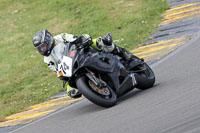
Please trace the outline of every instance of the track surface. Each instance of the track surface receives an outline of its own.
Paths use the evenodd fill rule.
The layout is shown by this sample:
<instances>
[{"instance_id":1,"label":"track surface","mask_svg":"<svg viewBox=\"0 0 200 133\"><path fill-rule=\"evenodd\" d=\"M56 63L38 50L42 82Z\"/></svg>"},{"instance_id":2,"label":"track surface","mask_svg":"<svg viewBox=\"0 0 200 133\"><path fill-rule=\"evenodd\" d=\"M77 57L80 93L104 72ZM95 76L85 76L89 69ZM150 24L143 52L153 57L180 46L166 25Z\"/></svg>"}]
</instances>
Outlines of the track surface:
<instances>
[{"instance_id":1,"label":"track surface","mask_svg":"<svg viewBox=\"0 0 200 133\"><path fill-rule=\"evenodd\" d=\"M194 39L161 61L153 65L153 69L156 75L156 83L154 87L148 90L144 91L135 90L119 100L116 106L106 109L95 105L85 99L48 116L27 125L14 131L16 133L35 133L39 132L46 133L95 133L93 132L100 133L104 132L107 133L176 133L200 133L200 86L200 63L199 59L200 55L200 39L194 37Z\"/></svg>"}]
</instances>

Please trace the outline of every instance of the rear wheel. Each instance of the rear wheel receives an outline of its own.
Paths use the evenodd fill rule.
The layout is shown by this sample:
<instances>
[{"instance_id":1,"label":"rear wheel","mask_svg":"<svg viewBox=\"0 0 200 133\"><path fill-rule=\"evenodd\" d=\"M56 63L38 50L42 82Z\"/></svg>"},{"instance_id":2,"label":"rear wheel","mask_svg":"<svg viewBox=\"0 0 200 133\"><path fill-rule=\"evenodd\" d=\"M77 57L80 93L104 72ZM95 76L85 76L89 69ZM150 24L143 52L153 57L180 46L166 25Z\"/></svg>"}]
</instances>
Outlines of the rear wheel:
<instances>
[{"instance_id":1,"label":"rear wheel","mask_svg":"<svg viewBox=\"0 0 200 133\"><path fill-rule=\"evenodd\" d=\"M103 107L110 107L115 105L117 100L117 97L114 91L107 85L105 87L101 88L97 87L95 83L85 76L81 76L81 77L77 79L76 83L77 87L80 91L87 99L96 104Z\"/></svg>"},{"instance_id":2,"label":"rear wheel","mask_svg":"<svg viewBox=\"0 0 200 133\"><path fill-rule=\"evenodd\" d=\"M150 67L145 63L141 66L140 66L143 71L137 72L136 75L137 85L135 86L139 89L144 90L149 88L153 86L155 82L155 77L154 73Z\"/></svg>"}]
</instances>

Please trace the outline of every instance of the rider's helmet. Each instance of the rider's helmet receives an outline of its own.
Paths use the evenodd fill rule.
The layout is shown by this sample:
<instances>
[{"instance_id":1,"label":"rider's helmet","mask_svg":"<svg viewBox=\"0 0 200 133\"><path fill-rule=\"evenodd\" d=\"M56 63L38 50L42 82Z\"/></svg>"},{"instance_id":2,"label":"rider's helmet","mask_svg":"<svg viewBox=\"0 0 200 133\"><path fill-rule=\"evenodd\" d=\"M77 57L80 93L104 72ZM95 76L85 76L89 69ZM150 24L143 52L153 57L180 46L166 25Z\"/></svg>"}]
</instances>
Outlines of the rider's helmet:
<instances>
[{"instance_id":1,"label":"rider's helmet","mask_svg":"<svg viewBox=\"0 0 200 133\"><path fill-rule=\"evenodd\" d=\"M51 53L51 52L55 45L55 41L51 33L47 30L39 30L41 31L37 32L33 38L33 43L35 48L37 48L40 54L45 56L49 56Z\"/></svg>"}]
</instances>

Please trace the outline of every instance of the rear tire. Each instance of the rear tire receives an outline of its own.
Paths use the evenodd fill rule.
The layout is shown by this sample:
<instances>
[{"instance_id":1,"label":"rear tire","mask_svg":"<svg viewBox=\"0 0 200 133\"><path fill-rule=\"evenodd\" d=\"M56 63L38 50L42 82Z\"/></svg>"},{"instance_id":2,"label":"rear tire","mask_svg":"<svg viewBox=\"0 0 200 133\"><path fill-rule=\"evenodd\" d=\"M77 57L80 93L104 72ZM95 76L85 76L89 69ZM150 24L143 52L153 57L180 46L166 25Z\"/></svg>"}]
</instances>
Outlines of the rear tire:
<instances>
[{"instance_id":1,"label":"rear tire","mask_svg":"<svg viewBox=\"0 0 200 133\"><path fill-rule=\"evenodd\" d=\"M155 82L155 76L153 71L145 62L143 66L143 67L147 67L145 68L147 69L142 72L137 73L135 74L137 82L136 88L143 90L147 89L153 86Z\"/></svg>"},{"instance_id":2,"label":"rear tire","mask_svg":"<svg viewBox=\"0 0 200 133\"><path fill-rule=\"evenodd\" d=\"M85 76L81 76L81 77L77 79L76 83L77 87L79 90L87 99L96 104L103 107L110 107L115 105L117 100L117 97L114 91L108 86L107 86L110 92L110 94L109 99L104 97L96 92L92 90L92 89L89 85L89 79Z\"/></svg>"}]
</instances>

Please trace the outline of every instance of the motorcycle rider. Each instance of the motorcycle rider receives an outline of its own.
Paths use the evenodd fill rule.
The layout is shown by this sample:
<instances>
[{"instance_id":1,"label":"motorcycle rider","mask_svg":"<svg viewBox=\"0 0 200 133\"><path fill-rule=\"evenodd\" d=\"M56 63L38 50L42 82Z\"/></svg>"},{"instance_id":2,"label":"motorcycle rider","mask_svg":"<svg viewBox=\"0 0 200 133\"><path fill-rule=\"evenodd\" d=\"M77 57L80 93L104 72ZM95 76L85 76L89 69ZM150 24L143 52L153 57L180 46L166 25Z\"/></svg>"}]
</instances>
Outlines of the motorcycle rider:
<instances>
[{"instance_id":1,"label":"motorcycle rider","mask_svg":"<svg viewBox=\"0 0 200 133\"><path fill-rule=\"evenodd\" d=\"M33 40L33 44L40 54L44 56L44 62L47 63L49 68L54 71L57 72L57 67L60 62L61 62L64 50L64 49L68 43L65 42L71 42L69 43L75 44L82 47L88 46L92 46L94 49L105 52L110 53L117 55L121 57L126 61L130 61L133 57L133 55L128 51L114 44L112 40L112 36L109 32L107 35L91 40L93 39L87 34L83 34L80 36L76 36L71 34L65 33L60 34L53 37L51 33L47 30L40 30L34 35ZM67 86L67 92L70 97L75 98L82 96L78 90L78 89Z\"/></svg>"}]
</instances>

